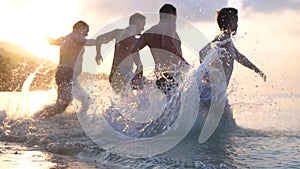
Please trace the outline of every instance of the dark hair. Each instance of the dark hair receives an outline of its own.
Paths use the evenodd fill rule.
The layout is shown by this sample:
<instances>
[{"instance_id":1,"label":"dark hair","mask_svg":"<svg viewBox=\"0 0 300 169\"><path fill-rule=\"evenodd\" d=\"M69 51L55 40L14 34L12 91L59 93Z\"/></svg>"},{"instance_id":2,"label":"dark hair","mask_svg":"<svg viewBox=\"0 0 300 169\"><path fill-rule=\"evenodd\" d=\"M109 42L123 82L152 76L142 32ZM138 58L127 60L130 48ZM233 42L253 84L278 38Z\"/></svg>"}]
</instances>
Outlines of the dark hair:
<instances>
[{"instance_id":1,"label":"dark hair","mask_svg":"<svg viewBox=\"0 0 300 169\"><path fill-rule=\"evenodd\" d=\"M170 14L176 16L177 16L177 11L175 7L173 5L169 4L165 4L160 8L159 12L160 14L160 18L164 18L163 17L167 15L165 14Z\"/></svg>"},{"instance_id":2,"label":"dark hair","mask_svg":"<svg viewBox=\"0 0 300 169\"><path fill-rule=\"evenodd\" d=\"M134 13L134 14L130 16L129 21L129 23L130 25L136 23L138 19L139 20L144 20L147 18L145 16L139 13Z\"/></svg>"},{"instance_id":3,"label":"dark hair","mask_svg":"<svg viewBox=\"0 0 300 169\"><path fill-rule=\"evenodd\" d=\"M88 24L83 21L79 21L77 22L73 25L73 29L74 31L77 30L84 28L88 28L89 27Z\"/></svg>"},{"instance_id":4,"label":"dark hair","mask_svg":"<svg viewBox=\"0 0 300 169\"><path fill-rule=\"evenodd\" d=\"M238 10L234 8L230 7L226 7L228 8L222 8L221 10L217 11L217 22L218 24L220 29L222 30L226 30L228 29L231 18L236 17L237 19L238 15L237 17L238 13Z\"/></svg>"}]
</instances>

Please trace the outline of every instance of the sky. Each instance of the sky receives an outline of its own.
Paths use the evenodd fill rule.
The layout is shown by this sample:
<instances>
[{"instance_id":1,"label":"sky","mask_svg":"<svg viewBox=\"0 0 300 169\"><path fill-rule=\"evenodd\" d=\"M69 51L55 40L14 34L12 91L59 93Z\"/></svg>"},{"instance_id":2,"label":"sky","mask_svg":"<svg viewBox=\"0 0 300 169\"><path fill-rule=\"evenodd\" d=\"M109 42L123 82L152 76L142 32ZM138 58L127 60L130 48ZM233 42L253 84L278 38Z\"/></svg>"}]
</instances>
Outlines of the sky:
<instances>
[{"instance_id":1,"label":"sky","mask_svg":"<svg viewBox=\"0 0 300 169\"><path fill-rule=\"evenodd\" d=\"M90 30L88 38L93 38L98 34L114 28L125 27L128 16L136 11L151 15L155 21L159 8L165 3L172 3L177 9L179 18L195 28L205 36L207 40L212 40L219 31L215 19L215 15L216 11L223 7L227 6L236 7L239 11L239 28L234 42L239 51L244 54L263 71L267 74L267 83L263 83L261 79L248 69L236 64L233 79L241 83L250 84L249 91L254 86L260 86L259 92L265 92L273 88L277 90L278 94L283 94L300 95L300 77L298 74L300 71L300 48L298 47L300 38L300 0L274 0L270 1L260 0L218 0L214 1L208 0L120 0L42 0L4 0L0 2L0 18L1 22L0 41L5 41L16 44L28 50L38 56L58 62L58 47L49 45L46 40L47 35L55 38L66 35L71 32L73 24L79 20L85 20L90 26ZM193 43L199 43L199 47L195 49L196 52L202 48L204 43L197 42L202 38L194 37L186 44ZM90 59L94 57L95 48L87 47L85 57ZM112 43L107 46L107 56L112 55ZM147 22L145 27L148 28L156 22ZM185 49L187 60L192 55ZM108 66L112 58L108 57ZM104 69L109 71L109 67ZM179 36L187 36L184 34Z\"/></svg>"}]
</instances>

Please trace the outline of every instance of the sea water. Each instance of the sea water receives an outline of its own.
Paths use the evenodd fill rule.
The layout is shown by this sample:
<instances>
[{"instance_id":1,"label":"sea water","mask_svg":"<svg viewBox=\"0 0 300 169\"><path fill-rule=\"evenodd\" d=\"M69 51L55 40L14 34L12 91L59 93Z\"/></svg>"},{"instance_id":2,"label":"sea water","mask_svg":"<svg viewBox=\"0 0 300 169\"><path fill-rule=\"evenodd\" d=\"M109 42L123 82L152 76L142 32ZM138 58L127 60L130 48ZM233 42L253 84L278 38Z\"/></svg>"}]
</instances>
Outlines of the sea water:
<instances>
[{"instance_id":1,"label":"sea water","mask_svg":"<svg viewBox=\"0 0 300 169\"><path fill-rule=\"evenodd\" d=\"M49 91L42 91L28 92L25 96L23 92L1 92L0 133L1 147L0 152L1 165L11 168L15 168L21 164L26 163L26 168L50 168L54 166L64 168L72 167L73 168L300 168L300 105L298 104L300 100L300 96L290 95L248 95L246 100L236 102L231 92L228 97L235 119L237 127L225 129L217 129L213 135L204 143L198 143L198 135L189 135L173 148L163 153L148 157L134 158L124 155L116 154L99 146L89 136L78 119L78 108L75 100L64 113L49 119L32 119L31 115L46 105L54 103L56 98L56 91L54 89ZM106 109L110 100L109 85L107 81L103 80L85 88L97 88L100 96L109 96L101 99L102 109ZM17 144L16 151L8 151L11 144ZM88 110L88 114L98 113L100 112ZM22 106L25 98L26 106ZM18 146L23 146L22 152ZM108 137L106 134L99 137ZM19 158L10 158L14 155ZM32 153L24 153L28 151Z\"/></svg>"}]
</instances>

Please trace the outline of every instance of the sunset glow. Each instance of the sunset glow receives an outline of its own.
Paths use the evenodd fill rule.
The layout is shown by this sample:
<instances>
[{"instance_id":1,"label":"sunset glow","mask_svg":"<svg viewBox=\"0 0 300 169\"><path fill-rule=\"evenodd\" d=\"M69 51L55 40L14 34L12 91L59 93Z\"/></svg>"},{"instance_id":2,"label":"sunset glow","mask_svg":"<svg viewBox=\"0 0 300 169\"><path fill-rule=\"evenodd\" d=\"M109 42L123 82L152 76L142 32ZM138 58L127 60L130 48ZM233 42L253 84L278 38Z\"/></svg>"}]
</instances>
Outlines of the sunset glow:
<instances>
[{"instance_id":1,"label":"sunset glow","mask_svg":"<svg viewBox=\"0 0 300 169\"><path fill-rule=\"evenodd\" d=\"M54 37L58 37L70 32L73 24L78 18L78 5L77 1L69 0L62 1L56 0L49 1L31 0L11 0L7 1L0 1L0 16L2 23L6 23L4 25L2 24L0 36L2 41L7 41L18 45L28 50L38 56L47 58L57 62L58 58L58 48L49 45L46 39L47 34Z\"/></svg>"},{"instance_id":2,"label":"sunset glow","mask_svg":"<svg viewBox=\"0 0 300 169\"><path fill-rule=\"evenodd\" d=\"M265 72L268 76L267 81L271 83L269 86L257 79L259 86L263 85L267 87L274 84L280 85L286 83L292 86L300 86L298 73L299 71L299 49L297 46L300 38L299 33L300 27L299 12L296 1L289 1L289 3L285 3L277 1L272 6L263 1L231 0L214 2L206 1L203 4L195 2L193 7L189 1L174 1L174 5L178 8L178 17L185 18L188 16L193 19L188 21L194 25L206 36L208 40L212 40L219 31L215 19L215 11L225 6L231 6L239 9L239 26L237 35L234 42L240 51ZM92 38L100 30L107 25L112 23L131 14L136 11L157 13L159 8L164 1L156 0L150 3L143 0L140 4L135 1L129 1L125 5L122 0L109 1L89 0L87 1L81 0L6 0L0 2L0 15L1 23L0 41L5 41L16 44L28 50L37 56L49 59L58 63L59 55L58 47L49 45L46 39L47 35L56 38L63 36L71 32L73 24L79 20L83 20L90 25L90 31L87 38ZM97 66L94 62L95 52L95 47L87 47L83 67L83 71L92 72L86 68ZM240 79L241 82L249 76L254 76L256 75L238 64L233 74L233 78ZM108 61L99 68L105 70L105 72L109 72L113 54L113 44L109 44L111 47L110 58L104 58ZM153 25L146 21L146 29ZM204 15L202 16L192 14L196 11ZM189 57L189 54L184 53L184 57ZM198 42L199 38L195 37L194 41ZM300 89L297 88L296 93L300 93ZM123 28L118 25L114 28ZM91 66L86 66L86 64L94 64ZM199 50L204 46L199 46ZM198 5L197 9L193 8Z\"/></svg>"}]
</instances>

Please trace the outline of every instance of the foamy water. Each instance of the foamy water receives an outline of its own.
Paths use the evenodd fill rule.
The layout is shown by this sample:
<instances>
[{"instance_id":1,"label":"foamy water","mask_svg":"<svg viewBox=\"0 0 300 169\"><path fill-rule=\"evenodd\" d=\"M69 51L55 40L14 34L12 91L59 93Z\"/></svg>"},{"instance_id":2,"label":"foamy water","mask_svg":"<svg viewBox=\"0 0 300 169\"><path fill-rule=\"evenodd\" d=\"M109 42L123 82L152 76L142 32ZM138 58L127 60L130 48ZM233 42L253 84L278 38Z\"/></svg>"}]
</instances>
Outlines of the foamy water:
<instances>
[{"instance_id":1,"label":"foamy water","mask_svg":"<svg viewBox=\"0 0 300 169\"><path fill-rule=\"evenodd\" d=\"M236 116L237 127L224 129L219 127L211 138L203 144L198 143L198 133L191 133L175 147L164 153L152 157L140 158L131 158L125 155L123 156L107 151L98 145L91 139L83 128L77 117L78 110L76 101L69 107L65 113L55 116L50 119L42 119L38 120L32 119L29 117L45 105L53 103L56 98L56 94L55 90L46 91L30 92L26 95L21 92L10 93L6 92L0 92L1 103L0 124L1 122L0 137L2 142L1 146L1 162L9 168L14 168L18 164L26 162L27 168L50 168L54 166L81 168L197 168L300 168L300 114L299 97L291 96L248 96L249 100L245 100L242 102L235 103L229 94L229 101ZM104 106L100 109L106 109L109 103L109 98L104 96L110 96L109 85L106 81L102 81L93 86L97 89L92 91L102 93L97 97L101 96L100 103ZM15 147L12 149L22 153L12 154L16 151L6 151L4 143L17 142L17 146L24 146L28 147L21 150L20 147ZM27 99L25 106L23 104L24 98ZM54 155L58 155L63 158L55 158ZM88 114L97 113L89 110ZM107 137L107 135L102 135L99 137ZM85 86L92 88L90 84Z\"/></svg>"}]
</instances>

